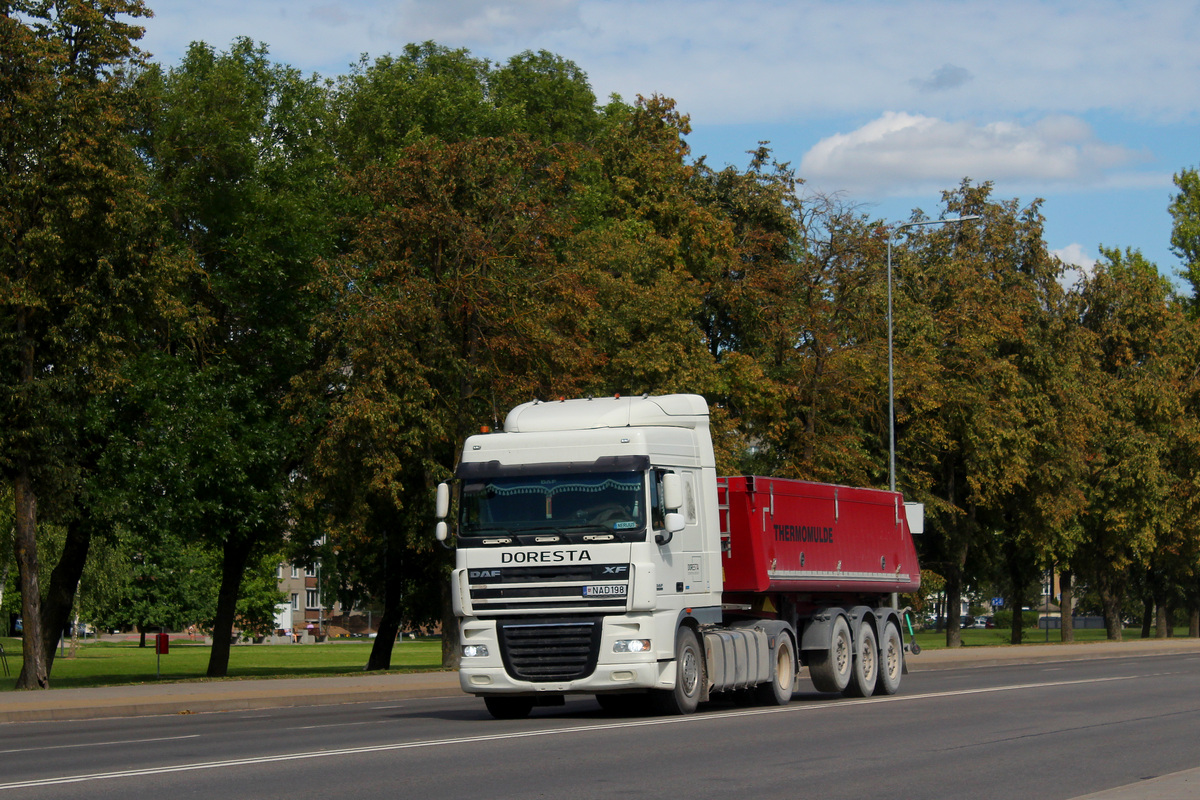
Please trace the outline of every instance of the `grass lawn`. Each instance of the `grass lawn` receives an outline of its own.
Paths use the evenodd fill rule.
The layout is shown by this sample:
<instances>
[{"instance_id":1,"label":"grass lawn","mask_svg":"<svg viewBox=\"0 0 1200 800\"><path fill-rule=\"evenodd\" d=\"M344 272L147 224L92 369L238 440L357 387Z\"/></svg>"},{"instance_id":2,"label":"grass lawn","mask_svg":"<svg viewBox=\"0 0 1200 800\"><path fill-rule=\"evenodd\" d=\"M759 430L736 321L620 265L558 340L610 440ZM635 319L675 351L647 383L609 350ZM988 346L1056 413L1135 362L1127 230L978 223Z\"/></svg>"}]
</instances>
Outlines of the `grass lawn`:
<instances>
[{"instance_id":1,"label":"grass lawn","mask_svg":"<svg viewBox=\"0 0 1200 800\"><path fill-rule=\"evenodd\" d=\"M969 628L961 630L961 639L964 647L983 646L1011 646L1011 631L1007 629L979 629ZM1046 631L1038 629L1025 629L1023 632L1022 645L1052 644L1061 644L1061 634L1059 630L1050 630L1048 640ZM930 630L917 632L915 639L922 649L945 649L945 632L937 633ZM1106 631L1102 629L1075 629L1075 642L1106 641ZM1123 632L1123 641L1129 641L1141 639L1141 628L1126 628ZM1188 629L1184 627L1174 629L1174 636L1184 638L1188 637Z\"/></svg>"},{"instance_id":2,"label":"grass lawn","mask_svg":"<svg viewBox=\"0 0 1200 800\"><path fill-rule=\"evenodd\" d=\"M148 647L140 648L137 641L101 641L78 645L74 658L70 656L70 644L55 658L50 677L52 688L70 688L155 682L156 678L156 659L161 658L161 681L204 680L211 648L203 644L171 640L170 653L157 657L150 638ZM362 674L371 649L370 640L350 640L308 645L235 645L231 650L227 679L305 677ZM414 672L440 669L441 661L441 639L420 639L396 642L392 654L392 672ZM7 660L10 674L6 677L0 664L0 691L12 691L22 665L21 639L0 638Z\"/></svg>"}]
</instances>

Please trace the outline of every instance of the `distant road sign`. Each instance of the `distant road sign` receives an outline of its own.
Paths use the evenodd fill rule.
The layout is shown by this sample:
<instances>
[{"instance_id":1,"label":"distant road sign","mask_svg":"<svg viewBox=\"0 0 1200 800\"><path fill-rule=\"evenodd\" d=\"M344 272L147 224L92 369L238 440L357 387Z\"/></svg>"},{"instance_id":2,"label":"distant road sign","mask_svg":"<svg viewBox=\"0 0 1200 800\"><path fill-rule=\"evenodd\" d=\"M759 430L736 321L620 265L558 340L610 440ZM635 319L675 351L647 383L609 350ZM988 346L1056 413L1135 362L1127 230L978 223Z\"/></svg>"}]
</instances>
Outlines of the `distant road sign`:
<instances>
[{"instance_id":1,"label":"distant road sign","mask_svg":"<svg viewBox=\"0 0 1200 800\"><path fill-rule=\"evenodd\" d=\"M1002 607L1004 604L1004 597L994 597L991 601L991 605L995 607L998 606Z\"/></svg>"}]
</instances>

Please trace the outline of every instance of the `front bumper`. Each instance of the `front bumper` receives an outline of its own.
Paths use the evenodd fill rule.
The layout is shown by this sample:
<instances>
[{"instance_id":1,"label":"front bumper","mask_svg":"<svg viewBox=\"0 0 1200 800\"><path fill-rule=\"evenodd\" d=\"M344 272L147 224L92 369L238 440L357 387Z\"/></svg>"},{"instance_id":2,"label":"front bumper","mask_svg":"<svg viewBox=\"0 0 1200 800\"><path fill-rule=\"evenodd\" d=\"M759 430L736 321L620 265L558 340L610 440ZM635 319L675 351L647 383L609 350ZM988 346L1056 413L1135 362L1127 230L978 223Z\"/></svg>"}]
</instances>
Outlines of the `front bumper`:
<instances>
[{"instance_id":1,"label":"front bumper","mask_svg":"<svg viewBox=\"0 0 1200 800\"><path fill-rule=\"evenodd\" d=\"M664 652L660 652L661 643L655 635L654 614L638 618L622 617L603 617L595 655L595 666L586 674L531 680L529 676L517 677L506 668L496 620L464 620L460 629L460 645L486 645L488 656L463 658L460 663L460 684L464 692L475 694L542 694L589 693L674 688L675 666L673 659L673 644ZM652 650L635 653L614 653L615 642L628 639L652 639Z\"/></svg>"}]
</instances>

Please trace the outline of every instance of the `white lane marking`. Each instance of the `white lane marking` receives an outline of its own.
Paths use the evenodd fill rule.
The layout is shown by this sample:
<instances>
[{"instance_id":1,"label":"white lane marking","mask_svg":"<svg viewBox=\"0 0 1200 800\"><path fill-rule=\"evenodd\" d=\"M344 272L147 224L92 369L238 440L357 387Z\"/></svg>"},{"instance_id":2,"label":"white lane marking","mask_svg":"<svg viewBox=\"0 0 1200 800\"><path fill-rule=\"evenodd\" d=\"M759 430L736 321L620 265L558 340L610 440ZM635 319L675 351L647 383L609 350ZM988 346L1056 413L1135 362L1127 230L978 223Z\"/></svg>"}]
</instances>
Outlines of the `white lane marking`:
<instances>
[{"instance_id":1,"label":"white lane marking","mask_svg":"<svg viewBox=\"0 0 1200 800\"><path fill-rule=\"evenodd\" d=\"M482 735L304 752L185 764L0 783L0 791L14 789L61 785L131 777L140 777L253 765L399 751L442 746L454 746L538 737L545 737L654 726L704 723L709 721L768 714L799 713L844 708L866 704L919 701L963 696L1138 679L1143 676L1119 676L1104 678L1044 682L910 695L896 695L848 700L816 705L796 705L705 714Z\"/></svg>"},{"instance_id":2,"label":"white lane marking","mask_svg":"<svg viewBox=\"0 0 1200 800\"><path fill-rule=\"evenodd\" d=\"M103 742L92 742L64 745L44 746L14 749L0 750L0 754L8 754L79 748L87 748L135 744L171 741L186 739L199 738L199 734L177 736L127 740L118 740Z\"/></svg>"},{"instance_id":3,"label":"white lane marking","mask_svg":"<svg viewBox=\"0 0 1200 800\"><path fill-rule=\"evenodd\" d=\"M393 720L371 720L367 721L344 723L333 723L293 727L291 730L308 730L347 727L371 725L389 724L393 724Z\"/></svg>"}]
</instances>

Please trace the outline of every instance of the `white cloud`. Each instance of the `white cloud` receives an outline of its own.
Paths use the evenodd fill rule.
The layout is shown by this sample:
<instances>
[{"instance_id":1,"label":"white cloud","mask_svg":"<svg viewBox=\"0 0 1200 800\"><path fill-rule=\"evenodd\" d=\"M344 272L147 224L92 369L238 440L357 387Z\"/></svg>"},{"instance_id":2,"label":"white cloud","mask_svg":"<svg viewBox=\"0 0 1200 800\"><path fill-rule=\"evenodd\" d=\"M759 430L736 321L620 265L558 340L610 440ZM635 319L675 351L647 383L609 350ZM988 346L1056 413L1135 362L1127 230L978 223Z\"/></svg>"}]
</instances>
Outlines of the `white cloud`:
<instances>
[{"instance_id":1,"label":"white cloud","mask_svg":"<svg viewBox=\"0 0 1200 800\"><path fill-rule=\"evenodd\" d=\"M1060 281L1064 287L1069 288L1075 285L1084 278L1089 277L1093 274L1097 258L1091 256L1083 245L1077 243L1073 243L1063 248L1052 250L1051 254L1062 260L1067 267Z\"/></svg>"},{"instance_id":2,"label":"white cloud","mask_svg":"<svg viewBox=\"0 0 1200 800\"><path fill-rule=\"evenodd\" d=\"M825 192L847 192L853 195L878 197L926 193L954 185L964 178L995 181L1009 187L1033 186L1038 189L1093 186L1105 183L1109 172L1137 160L1138 154L1097 140L1089 125L1075 118L1056 115L1026 126L1013 122L996 122L979 125L963 121L956 122L907 113L890 112L852 132L827 137L810 149L799 162L799 174L815 189Z\"/></svg>"},{"instance_id":3,"label":"white cloud","mask_svg":"<svg viewBox=\"0 0 1200 800\"><path fill-rule=\"evenodd\" d=\"M468 44L474 47L487 48L493 46L521 49L545 49L531 43L553 32L580 28L579 0L490 0L484 3L477 0L408 0L399 4L388 29L398 43L431 40L450 45Z\"/></svg>"},{"instance_id":4,"label":"white cloud","mask_svg":"<svg viewBox=\"0 0 1200 800\"><path fill-rule=\"evenodd\" d=\"M339 74L364 51L376 57L428 39L499 61L526 49L548 49L579 64L589 75L598 96L661 93L675 98L682 109L704 124L779 122L834 115L860 115L891 107L944 118L1099 112L1193 120L1200 103L1200 5L1193 0L1055 2L1051 0L1008 0L1003 3L965 3L960 0L805 0L407 0L157 0L158 18L148 21L148 47L173 64L182 53L179 38L202 39L221 49L240 34L268 43L274 56L299 68Z\"/></svg>"}]
</instances>

